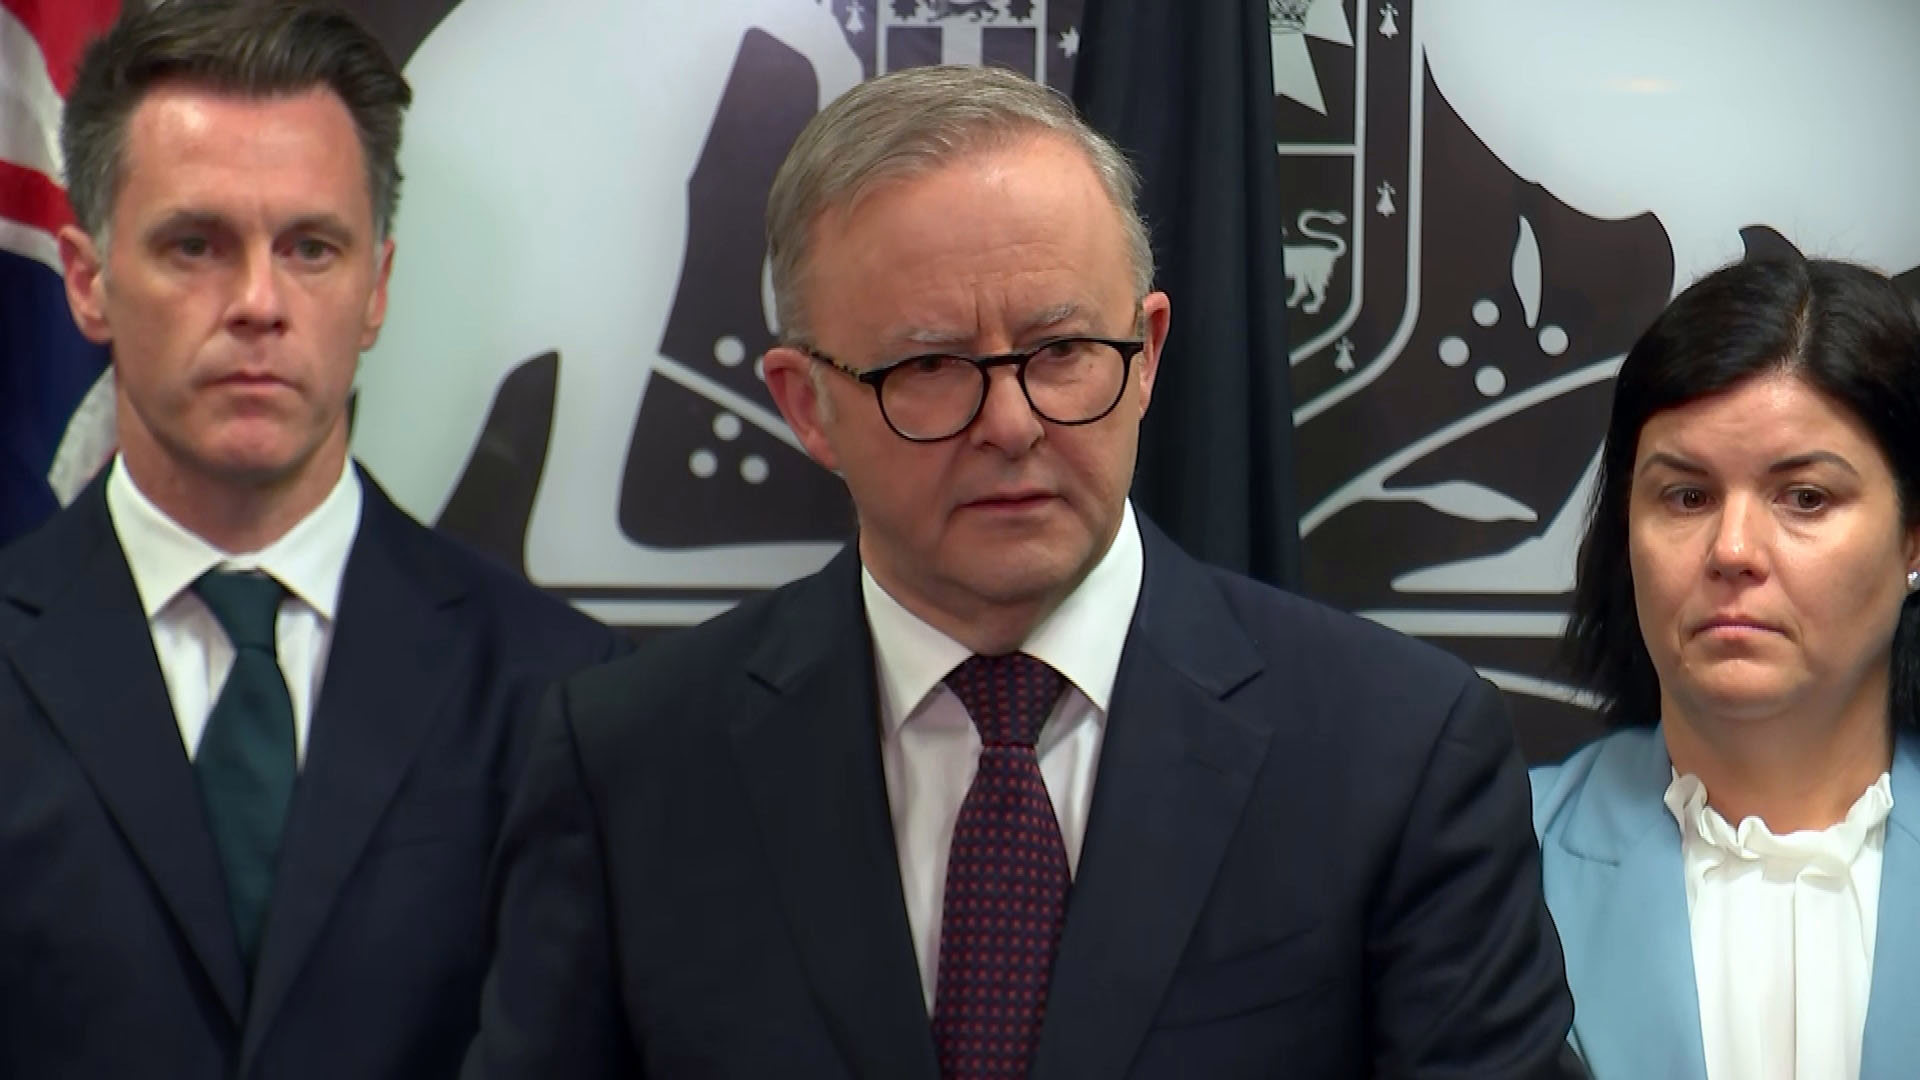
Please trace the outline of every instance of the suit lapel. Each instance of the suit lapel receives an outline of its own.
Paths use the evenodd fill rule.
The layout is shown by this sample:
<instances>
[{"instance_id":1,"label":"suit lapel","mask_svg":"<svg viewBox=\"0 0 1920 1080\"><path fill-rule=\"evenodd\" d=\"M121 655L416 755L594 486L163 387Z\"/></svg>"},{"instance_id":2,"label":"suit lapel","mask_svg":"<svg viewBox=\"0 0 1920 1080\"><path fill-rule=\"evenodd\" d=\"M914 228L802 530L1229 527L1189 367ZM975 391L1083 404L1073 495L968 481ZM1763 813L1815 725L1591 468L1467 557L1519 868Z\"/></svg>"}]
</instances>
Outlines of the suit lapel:
<instances>
[{"instance_id":1,"label":"suit lapel","mask_svg":"<svg viewBox=\"0 0 1920 1080\"><path fill-rule=\"evenodd\" d=\"M458 632L458 604L463 588L430 557L418 557L412 543L417 526L406 518L362 472L363 512L343 581L336 623L304 767L290 808L242 1046L241 1075L245 1074L360 856L420 750L454 672L471 666L470 645Z\"/></svg>"},{"instance_id":2,"label":"suit lapel","mask_svg":"<svg viewBox=\"0 0 1920 1080\"><path fill-rule=\"evenodd\" d=\"M1271 730L1234 715L1228 700L1233 691L1261 672L1262 662L1208 575L1143 520L1141 527L1146 550L1145 579L1117 679L1096 779L1094 801L1054 974L1034 1076L1118 1077L1136 1053L1195 925L1265 753Z\"/></svg>"},{"instance_id":3,"label":"suit lapel","mask_svg":"<svg viewBox=\"0 0 1920 1080\"><path fill-rule=\"evenodd\" d=\"M1588 780L1574 819L1546 852L1549 895L1577 1005L1573 1039L1595 1075L1705 1080L1705 1063L1679 832L1662 798L1672 776L1662 735L1656 731L1609 745Z\"/></svg>"},{"instance_id":4,"label":"suit lapel","mask_svg":"<svg viewBox=\"0 0 1920 1080\"><path fill-rule=\"evenodd\" d=\"M1897 739L1891 775L1893 804L1885 834L1870 994L1862 1049L1860 1078L1870 1080L1910 1075L1920 1057L1920 1026L1913 1023L1913 1009L1920 1004L1920 968L1912 960L1920 951L1920 926L1905 905L1920 892L1920 759L1920 739L1904 734Z\"/></svg>"},{"instance_id":5,"label":"suit lapel","mask_svg":"<svg viewBox=\"0 0 1920 1080\"><path fill-rule=\"evenodd\" d=\"M869 633L859 599L858 562L850 549L786 599L787 614L747 660L742 702L730 731L750 805L763 832L776 886L801 957L836 1041L857 1075L889 1080L938 1077L937 1066L900 884L880 755L876 680Z\"/></svg>"},{"instance_id":6,"label":"suit lapel","mask_svg":"<svg viewBox=\"0 0 1920 1080\"><path fill-rule=\"evenodd\" d=\"M8 587L12 600L40 613L36 624L12 649L15 665L92 784L171 913L230 1018L238 1026L245 1000L244 977L220 867L135 586L108 517L102 481L96 481L73 507L31 543L44 543L44 572L23 577Z\"/></svg>"}]
</instances>

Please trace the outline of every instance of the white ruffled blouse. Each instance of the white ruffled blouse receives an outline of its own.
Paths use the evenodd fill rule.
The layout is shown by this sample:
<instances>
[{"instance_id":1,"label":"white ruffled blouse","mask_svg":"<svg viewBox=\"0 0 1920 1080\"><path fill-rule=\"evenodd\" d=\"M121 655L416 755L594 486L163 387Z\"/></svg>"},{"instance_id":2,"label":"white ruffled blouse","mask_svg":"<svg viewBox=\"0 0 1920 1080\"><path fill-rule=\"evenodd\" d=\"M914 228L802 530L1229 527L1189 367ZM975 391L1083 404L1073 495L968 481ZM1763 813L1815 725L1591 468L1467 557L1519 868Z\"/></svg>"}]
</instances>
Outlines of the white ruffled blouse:
<instances>
[{"instance_id":1,"label":"white ruffled blouse","mask_svg":"<svg viewBox=\"0 0 1920 1080\"><path fill-rule=\"evenodd\" d=\"M1870 987L1886 819L1892 806L1890 778L1884 773L1853 805L1843 821L1824 829L1774 835L1759 817L1749 817L1735 827L1708 805L1704 784L1692 774L1675 776L1664 797L1681 831L1695 973L1707 1071L1710 1080L1857 1080Z\"/></svg>"}]
</instances>

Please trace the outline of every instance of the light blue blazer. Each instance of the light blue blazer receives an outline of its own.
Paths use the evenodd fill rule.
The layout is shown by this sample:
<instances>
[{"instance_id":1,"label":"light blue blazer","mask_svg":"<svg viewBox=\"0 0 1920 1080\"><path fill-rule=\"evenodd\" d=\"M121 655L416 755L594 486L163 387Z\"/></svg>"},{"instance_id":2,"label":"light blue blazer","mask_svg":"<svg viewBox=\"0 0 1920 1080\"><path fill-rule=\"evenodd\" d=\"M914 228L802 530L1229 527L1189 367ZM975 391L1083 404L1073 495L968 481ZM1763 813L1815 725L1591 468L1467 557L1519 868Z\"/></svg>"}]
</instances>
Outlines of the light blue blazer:
<instances>
[{"instance_id":1,"label":"light blue blazer","mask_svg":"<svg viewBox=\"0 0 1920 1080\"><path fill-rule=\"evenodd\" d=\"M1663 798L1672 774L1664 739L1657 729L1622 730L1582 749L1561 765L1532 770L1534 822L1541 843L1545 896L1561 939L1576 1011L1570 1041L1596 1080L1706 1080L1679 829ZM1890 777L1894 804L1886 832L1872 980L1862 1055L1861 1080L1907 1080L1920 1075L1920 739L1904 733L1898 738Z\"/></svg>"}]
</instances>

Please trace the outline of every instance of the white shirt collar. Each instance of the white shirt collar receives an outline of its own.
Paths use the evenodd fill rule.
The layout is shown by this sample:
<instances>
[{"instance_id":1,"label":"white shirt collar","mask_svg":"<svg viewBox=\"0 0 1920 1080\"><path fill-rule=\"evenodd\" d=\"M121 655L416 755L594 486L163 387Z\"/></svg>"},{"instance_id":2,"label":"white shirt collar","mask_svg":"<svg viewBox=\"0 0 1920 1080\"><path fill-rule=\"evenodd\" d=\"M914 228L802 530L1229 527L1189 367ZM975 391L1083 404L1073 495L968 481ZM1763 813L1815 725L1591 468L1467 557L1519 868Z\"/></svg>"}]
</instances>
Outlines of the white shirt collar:
<instances>
[{"instance_id":1,"label":"white shirt collar","mask_svg":"<svg viewBox=\"0 0 1920 1080\"><path fill-rule=\"evenodd\" d=\"M1043 619L1022 645L1023 651L1047 663L1090 700L1103 717L1108 710L1122 652L1143 581L1143 546L1129 500L1113 542L1095 567L1055 610ZM888 738L972 651L906 609L862 567L862 587L865 609L873 639Z\"/></svg>"},{"instance_id":2,"label":"white shirt collar","mask_svg":"<svg viewBox=\"0 0 1920 1080\"><path fill-rule=\"evenodd\" d=\"M361 517L363 493L356 471L349 462L325 500L284 535L255 553L225 553L179 524L148 499L133 482L120 456L112 464L106 494L110 517L125 554L146 616L150 620L208 571L215 568L266 573L329 622L334 619L346 564Z\"/></svg>"},{"instance_id":3,"label":"white shirt collar","mask_svg":"<svg viewBox=\"0 0 1920 1080\"><path fill-rule=\"evenodd\" d=\"M1707 803L1708 794L1701 780L1694 774L1678 774L1676 770L1663 798L1682 832L1684 847L1715 866L1730 859L1748 862L1771 860L1843 878L1874 831L1885 823L1893 804L1889 773L1882 773L1853 804L1843 820L1825 828L1776 834L1757 816L1749 816L1735 826Z\"/></svg>"}]
</instances>

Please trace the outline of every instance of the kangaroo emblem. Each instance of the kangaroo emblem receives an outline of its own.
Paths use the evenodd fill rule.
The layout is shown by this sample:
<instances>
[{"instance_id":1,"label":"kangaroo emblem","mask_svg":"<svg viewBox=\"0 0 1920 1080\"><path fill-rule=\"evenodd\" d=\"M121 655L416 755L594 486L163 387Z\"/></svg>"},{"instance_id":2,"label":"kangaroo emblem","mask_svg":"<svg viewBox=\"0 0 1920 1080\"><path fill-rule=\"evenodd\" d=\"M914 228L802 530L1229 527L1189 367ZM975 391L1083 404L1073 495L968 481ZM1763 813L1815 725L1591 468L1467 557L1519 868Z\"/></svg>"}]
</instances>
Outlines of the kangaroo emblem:
<instances>
[{"instance_id":1,"label":"kangaroo emblem","mask_svg":"<svg viewBox=\"0 0 1920 1080\"><path fill-rule=\"evenodd\" d=\"M1310 222L1318 219L1334 226L1344 225L1347 219L1343 212L1308 210L1300 213L1297 222L1299 232L1307 237L1327 243L1303 244L1283 244L1285 274L1293 286L1287 302L1289 308L1299 307L1306 314L1317 314L1324 304L1334 268L1348 250L1347 242L1337 234L1315 228Z\"/></svg>"}]
</instances>

